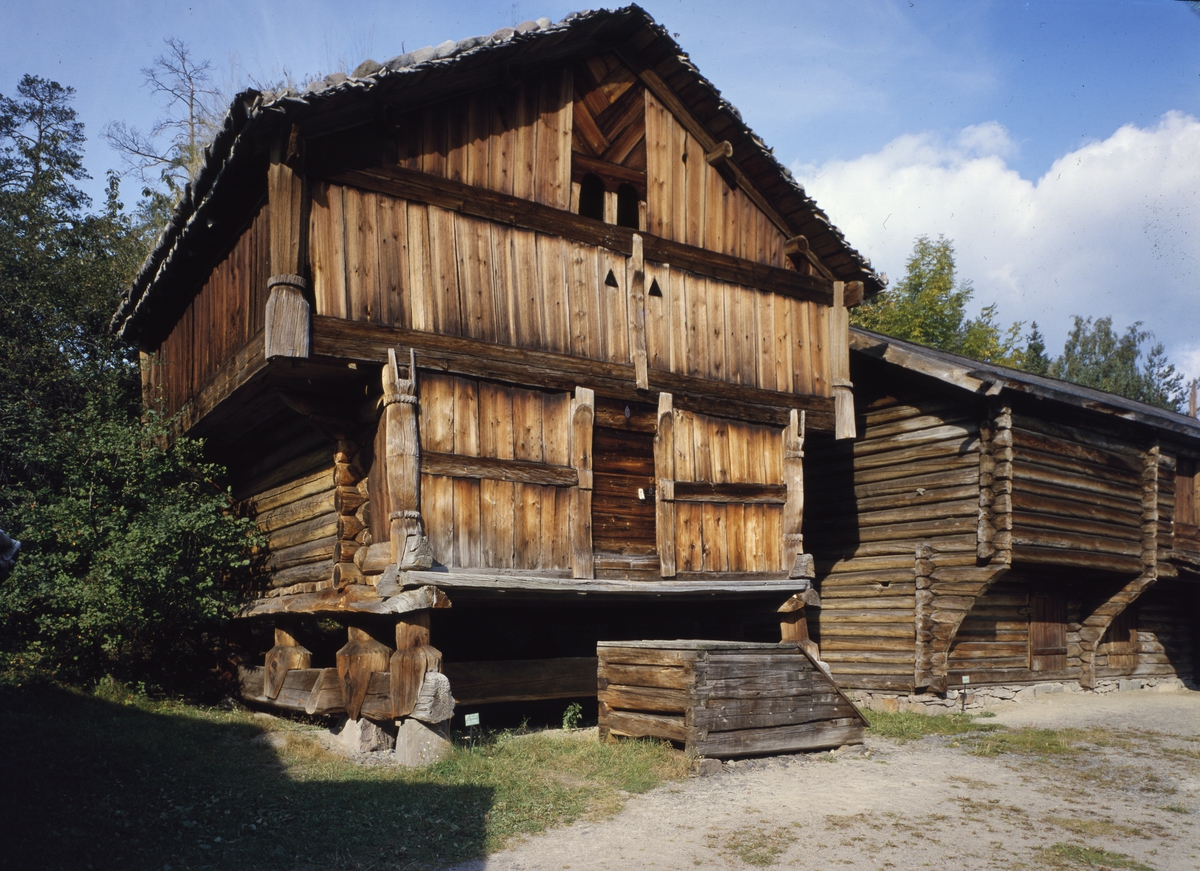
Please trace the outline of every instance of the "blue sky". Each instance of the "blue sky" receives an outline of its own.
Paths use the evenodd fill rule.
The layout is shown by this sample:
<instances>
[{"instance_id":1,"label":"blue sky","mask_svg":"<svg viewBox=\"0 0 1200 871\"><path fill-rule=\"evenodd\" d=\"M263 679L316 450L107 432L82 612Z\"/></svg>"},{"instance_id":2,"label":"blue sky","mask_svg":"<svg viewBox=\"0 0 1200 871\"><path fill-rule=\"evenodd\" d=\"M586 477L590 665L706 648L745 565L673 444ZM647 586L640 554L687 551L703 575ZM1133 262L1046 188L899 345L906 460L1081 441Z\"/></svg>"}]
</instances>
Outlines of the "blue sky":
<instances>
[{"instance_id":1,"label":"blue sky","mask_svg":"<svg viewBox=\"0 0 1200 871\"><path fill-rule=\"evenodd\" d=\"M719 87L877 268L898 279L916 234L946 235L956 243L961 276L972 280L979 303L997 302L1002 321L1038 319L1053 351L1061 346L1071 315L1112 315L1119 326L1142 319L1190 374L1200 374L1200 16L1179 0L1031 0L1027 2L899 0L709 3L649 0L642 5L672 32L703 73ZM218 79L230 86L291 76L298 80L442 41L477 34L542 16L557 20L577 7L556 2L269 2L209 0L202 4L132 1L106 4L46 1L39 4L6 4L0 63L0 93L11 93L22 72L36 73L76 88L76 107L91 137L86 158L95 197L116 157L99 141L99 130L112 119L148 128L161 110L141 87L141 69L162 51L162 38L176 35L219 67Z\"/></svg>"}]
</instances>

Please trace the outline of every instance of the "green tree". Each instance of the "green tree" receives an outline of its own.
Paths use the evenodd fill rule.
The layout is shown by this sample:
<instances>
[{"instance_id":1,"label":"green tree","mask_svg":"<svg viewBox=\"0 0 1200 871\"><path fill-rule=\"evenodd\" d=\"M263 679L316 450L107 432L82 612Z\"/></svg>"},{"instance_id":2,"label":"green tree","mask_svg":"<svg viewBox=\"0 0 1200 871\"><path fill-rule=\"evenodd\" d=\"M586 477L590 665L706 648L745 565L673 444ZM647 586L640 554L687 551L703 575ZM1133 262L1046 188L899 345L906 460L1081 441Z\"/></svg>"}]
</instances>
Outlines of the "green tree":
<instances>
[{"instance_id":1,"label":"green tree","mask_svg":"<svg viewBox=\"0 0 1200 871\"><path fill-rule=\"evenodd\" d=\"M1185 392L1183 377L1167 359L1161 343L1146 344L1153 341L1153 335L1136 322L1120 334L1114 331L1111 317L1092 319L1075 316L1073 327L1067 338L1062 355L1051 363L1050 372L1054 377L1113 393L1171 410L1180 410Z\"/></svg>"},{"instance_id":2,"label":"green tree","mask_svg":"<svg viewBox=\"0 0 1200 871\"><path fill-rule=\"evenodd\" d=\"M927 235L915 239L913 252L908 261L905 275L895 289L879 295L872 301L851 311L851 321L856 325L904 340L985 361L1020 366L1023 352L1019 344L1021 324L1017 323L1005 330L996 322L996 305L985 306L978 317L968 318L966 309L975 292L970 282L957 279L953 245L944 236L932 241Z\"/></svg>"},{"instance_id":3,"label":"green tree","mask_svg":"<svg viewBox=\"0 0 1200 871\"><path fill-rule=\"evenodd\" d=\"M218 484L220 470L203 462L196 444L183 439L164 450L166 422L142 413L135 350L112 336L107 325L119 295L146 254L145 239L120 205L114 176L103 208L93 214L75 182L87 177L82 164L83 128L70 104L72 89L44 79L25 75L13 99L0 94L0 525L24 543L14 572L0 584L0 654L68 676L89 677L106 672L165 683L196 669L202 633L215 631L233 604L232 571L245 562L248 522L231 516L229 495Z\"/></svg>"}]
</instances>

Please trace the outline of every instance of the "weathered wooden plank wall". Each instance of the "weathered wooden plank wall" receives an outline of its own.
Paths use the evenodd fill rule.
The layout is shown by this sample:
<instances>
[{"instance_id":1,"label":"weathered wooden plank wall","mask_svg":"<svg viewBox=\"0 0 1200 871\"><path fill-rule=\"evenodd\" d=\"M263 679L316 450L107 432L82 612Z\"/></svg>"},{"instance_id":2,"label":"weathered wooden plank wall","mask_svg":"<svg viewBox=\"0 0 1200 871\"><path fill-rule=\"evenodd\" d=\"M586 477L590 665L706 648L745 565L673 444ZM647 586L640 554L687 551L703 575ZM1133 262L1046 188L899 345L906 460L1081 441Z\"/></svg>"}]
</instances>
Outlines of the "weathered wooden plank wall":
<instances>
[{"instance_id":1,"label":"weathered wooden plank wall","mask_svg":"<svg viewBox=\"0 0 1200 871\"><path fill-rule=\"evenodd\" d=\"M938 551L938 568L975 567L979 502L979 409L932 394L909 394L903 403L889 396L868 404L860 416L859 439L851 444L813 438L806 447L808 505L823 505L822 510L809 512L805 523L805 545L815 556L822 606L811 620L810 631L820 645L822 655L842 685L870 689L911 689L914 683L916 596L916 544L925 542Z\"/></svg>"},{"instance_id":2,"label":"weathered wooden plank wall","mask_svg":"<svg viewBox=\"0 0 1200 871\"><path fill-rule=\"evenodd\" d=\"M247 500L246 507L268 540L267 547L257 557L269 588L291 592L311 592L331 584L335 547L338 537L338 518L334 469L331 451L325 463L318 468L296 476L282 484L263 490Z\"/></svg>"},{"instance_id":3,"label":"weathered wooden plank wall","mask_svg":"<svg viewBox=\"0 0 1200 871\"><path fill-rule=\"evenodd\" d=\"M630 259L608 250L452 213L440 208L328 184L314 184L310 234L316 313L405 327L624 364L631 361L629 295ZM646 335L650 368L767 389L823 396L830 395L829 360L821 338L827 332L827 307L695 274L661 264L647 264Z\"/></svg>"},{"instance_id":4,"label":"weathered wooden plank wall","mask_svg":"<svg viewBox=\"0 0 1200 871\"><path fill-rule=\"evenodd\" d=\"M474 379L421 372L418 379L421 451L424 459L421 480L422 515L436 561L451 567L566 571L570 569L570 487L528 482L532 478L570 468L570 396L566 393L529 390ZM463 457L517 462L469 465L455 459ZM428 473L429 468L439 468L444 474ZM460 473L452 468L458 461Z\"/></svg>"},{"instance_id":5,"label":"weathered wooden plank wall","mask_svg":"<svg viewBox=\"0 0 1200 871\"><path fill-rule=\"evenodd\" d=\"M405 113L395 122L397 132L385 162L532 200L558 208L570 208L570 189L572 122L572 71L564 68L521 83L518 87L483 91Z\"/></svg>"},{"instance_id":6,"label":"weathered wooden plank wall","mask_svg":"<svg viewBox=\"0 0 1200 871\"><path fill-rule=\"evenodd\" d=\"M780 572L786 569L783 550L783 496L774 501L714 502L685 497L680 482L783 486L783 430L676 409L672 423L676 490L676 516L675 555L677 572Z\"/></svg>"},{"instance_id":7,"label":"weathered wooden plank wall","mask_svg":"<svg viewBox=\"0 0 1200 871\"><path fill-rule=\"evenodd\" d=\"M664 238L783 268L792 268L783 251L785 236L741 190L728 184L716 169L707 162L704 149L673 115L647 90L646 95L647 191L648 232Z\"/></svg>"},{"instance_id":8,"label":"weathered wooden plank wall","mask_svg":"<svg viewBox=\"0 0 1200 871\"><path fill-rule=\"evenodd\" d=\"M144 366L149 368L143 379L151 403L162 401L165 414L175 414L216 373L217 369L262 328L268 290L269 266L269 212L264 204L257 212L230 252L212 271L181 317Z\"/></svg>"}]
</instances>

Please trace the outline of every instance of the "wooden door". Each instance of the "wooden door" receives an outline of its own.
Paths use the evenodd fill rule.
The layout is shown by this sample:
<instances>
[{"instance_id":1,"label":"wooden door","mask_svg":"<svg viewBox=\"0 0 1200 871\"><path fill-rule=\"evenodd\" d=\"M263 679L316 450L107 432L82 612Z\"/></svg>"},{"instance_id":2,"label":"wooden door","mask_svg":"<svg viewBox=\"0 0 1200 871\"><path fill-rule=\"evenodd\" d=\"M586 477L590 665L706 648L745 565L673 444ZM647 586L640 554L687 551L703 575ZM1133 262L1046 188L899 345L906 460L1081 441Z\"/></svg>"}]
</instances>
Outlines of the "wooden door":
<instances>
[{"instance_id":1,"label":"wooden door","mask_svg":"<svg viewBox=\"0 0 1200 871\"><path fill-rule=\"evenodd\" d=\"M595 424L593 432L593 476L592 533L596 577L657 577L660 567L657 551L655 498L654 431L656 424L656 410L649 406L633 405L597 399Z\"/></svg>"},{"instance_id":2,"label":"wooden door","mask_svg":"<svg viewBox=\"0 0 1200 871\"><path fill-rule=\"evenodd\" d=\"M1061 595L1034 593L1031 597L1030 652L1030 668L1034 671L1056 671L1065 669L1067 653L1066 638L1066 611L1065 600Z\"/></svg>"},{"instance_id":3,"label":"wooden door","mask_svg":"<svg viewBox=\"0 0 1200 871\"><path fill-rule=\"evenodd\" d=\"M1137 665L1139 650L1137 604L1131 604L1115 617L1106 633L1104 640L1108 650L1108 666L1113 669L1119 669L1123 672L1131 672Z\"/></svg>"}]
</instances>

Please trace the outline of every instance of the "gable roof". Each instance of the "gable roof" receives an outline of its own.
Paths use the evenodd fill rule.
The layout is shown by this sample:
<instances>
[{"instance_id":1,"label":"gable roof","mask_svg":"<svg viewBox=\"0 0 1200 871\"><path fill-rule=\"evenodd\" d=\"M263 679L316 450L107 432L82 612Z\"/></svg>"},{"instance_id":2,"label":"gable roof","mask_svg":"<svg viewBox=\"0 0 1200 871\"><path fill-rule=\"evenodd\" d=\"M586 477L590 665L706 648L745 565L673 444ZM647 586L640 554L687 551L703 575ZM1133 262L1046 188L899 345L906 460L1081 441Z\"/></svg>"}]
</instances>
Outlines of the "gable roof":
<instances>
[{"instance_id":1,"label":"gable roof","mask_svg":"<svg viewBox=\"0 0 1200 871\"><path fill-rule=\"evenodd\" d=\"M974 394L993 396L1007 390L1143 424L1181 436L1200 439L1200 421L1188 416L1114 394L1049 377L1037 375L994 364L982 362L948 352L921 346L856 327L850 327L850 347L853 352L884 361L910 371L925 375Z\"/></svg>"},{"instance_id":2,"label":"gable roof","mask_svg":"<svg viewBox=\"0 0 1200 871\"><path fill-rule=\"evenodd\" d=\"M235 98L199 169L114 315L112 325L123 338L138 338L150 316L168 317L187 304L168 288L194 278L198 267L212 265L204 259L220 255L241 228L225 224L241 189L260 187L266 149L275 136L293 124L305 131L336 132L376 118L383 107L398 100L418 105L459 95L512 75L541 69L595 53L616 50L634 70L661 81L715 140L731 142L734 162L786 222L792 234L806 236L812 250L840 281L862 281L867 298L883 289L885 281L874 272L869 261L856 251L757 135L746 126L739 113L697 69L670 35L637 5L617 9L575 13L552 25L546 18L476 37L419 49L378 64L367 60L349 76L338 72L311 83L301 92L288 88L277 91L246 90Z\"/></svg>"}]
</instances>

